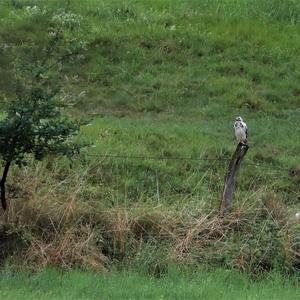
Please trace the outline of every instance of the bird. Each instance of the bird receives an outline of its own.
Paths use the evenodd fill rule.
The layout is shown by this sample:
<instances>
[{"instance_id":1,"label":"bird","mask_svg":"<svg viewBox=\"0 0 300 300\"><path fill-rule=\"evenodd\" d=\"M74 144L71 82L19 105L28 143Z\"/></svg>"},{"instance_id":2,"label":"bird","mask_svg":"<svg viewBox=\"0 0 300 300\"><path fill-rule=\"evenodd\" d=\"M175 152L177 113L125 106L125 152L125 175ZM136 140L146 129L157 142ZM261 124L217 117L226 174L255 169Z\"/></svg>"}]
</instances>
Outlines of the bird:
<instances>
[{"instance_id":1,"label":"bird","mask_svg":"<svg viewBox=\"0 0 300 300\"><path fill-rule=\"evenodd\" d=\"M234 124L235 134L236 138L238 142L243 144L247 144L248 131L246 123L243 121L242 117L238 116L240 117L236 117Z\"/></svg>"},{"instance_id":2,"label":"bird","mask_svg":"<svg viewBox=\"0 0 300 300\"><path fill-rule=\"evenodd\" d=\"M296 219L299 220L300 220L300 212L297 212L295 215Z\"/></svg>"}]
</instances>

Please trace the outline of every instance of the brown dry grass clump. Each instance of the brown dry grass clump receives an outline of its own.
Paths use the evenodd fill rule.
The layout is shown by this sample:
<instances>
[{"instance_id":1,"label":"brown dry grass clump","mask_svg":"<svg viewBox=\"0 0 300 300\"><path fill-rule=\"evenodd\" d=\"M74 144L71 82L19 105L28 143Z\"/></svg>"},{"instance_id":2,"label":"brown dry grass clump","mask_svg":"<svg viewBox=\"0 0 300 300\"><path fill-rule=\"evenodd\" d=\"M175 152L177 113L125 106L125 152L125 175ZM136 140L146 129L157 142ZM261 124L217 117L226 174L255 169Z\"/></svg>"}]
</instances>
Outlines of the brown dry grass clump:
<instances>
[{"instance_id":1,"label":"brown dry grass clump","mask_svg":"<svg viewBox=\"0 0 300 300\"><path fill-rule=\"evenodd\" d=\"M40 195L35 187L39 183L26 177L20 178L20 184L27 183L27 191L10 204L10 210L1 217L2 241L14 240L9 245L3 253L3 259L9 258L13 263L34 269L40 269L50 265L64 268L79 267L102 271L108 269L111 262L116 261L142 266L153 272L164 270L169 263L189 265L202 264L213 266L235 268L257 274L274 269L293 271L300 267L300 242L299 225L287 218L285 208L274 194L254 195L258 200L249 205L236 206L231 213L224 217L216 211L204 212L192 215L187 208L182 210L163 206L149 207L139 202L133 207L119 205L109 208L100 206L97 201L82 202L81 197L84 181L74 175L73 178L62 179L68 182L68 191L62 192L57 185Z\"/></svg>"}]
</instances>

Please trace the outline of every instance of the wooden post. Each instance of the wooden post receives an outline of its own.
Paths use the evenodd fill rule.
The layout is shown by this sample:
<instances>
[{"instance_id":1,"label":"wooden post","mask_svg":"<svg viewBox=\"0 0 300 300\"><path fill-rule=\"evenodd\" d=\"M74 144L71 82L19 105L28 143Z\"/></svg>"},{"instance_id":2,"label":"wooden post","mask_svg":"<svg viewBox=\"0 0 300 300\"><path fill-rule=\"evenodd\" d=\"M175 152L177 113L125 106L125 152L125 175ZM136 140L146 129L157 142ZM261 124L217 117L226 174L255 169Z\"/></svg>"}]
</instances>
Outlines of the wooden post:
<instances>
[{"instance_id":1,"label":"wooden post","mask_svg":"<svg viewBox=\"0 0 300 300\"><path fill-rule=\"evenodd\" d=\"M236 178L238 170L239 170L241 163L249 148L249 146L248 145L243 143L239 143L233 155L229 164L225 179L222 201L221 209L223 213L225 213L230 209L234 191Z\"/></svg>"}]
</instances>

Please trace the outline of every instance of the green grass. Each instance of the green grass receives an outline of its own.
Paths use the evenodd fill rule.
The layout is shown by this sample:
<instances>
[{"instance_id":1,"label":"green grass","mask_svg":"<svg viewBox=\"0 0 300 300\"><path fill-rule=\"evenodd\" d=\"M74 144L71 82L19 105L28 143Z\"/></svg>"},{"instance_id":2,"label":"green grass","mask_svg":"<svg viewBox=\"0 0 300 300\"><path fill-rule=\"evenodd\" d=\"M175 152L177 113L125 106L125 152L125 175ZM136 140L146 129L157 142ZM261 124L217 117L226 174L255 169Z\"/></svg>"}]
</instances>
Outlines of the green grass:
<instances>
[{"instance_id":1,"label":"green grass","mask_svg":"<svg viewBox=\"0 0 300 300\"><path fill-rule=\"evenodd\" d=\"M74 95L86 92L72 112L76 116L94 120L92 126L82 130L81 140L97 145L90 153L132 156L158 156L195 158L204 157L222 157L229 158L234 148L232 123L236 115L241 115L246 119L249 129L251 147L245 164L258 164L257 167L245 167L239 187L243 192L249 191L250 186L255 188L268 187L290 205L299 202L298 179L289 175L289 170L297 168L299 160L299 126L295 126L299 118L300 91L297 83L300 77L297 58L300 51L299 28L299 5L292 1L283 4L279 1L241 1L238 6L234 1L176 1L176 6L173 1L108 1L100 2L90 0L83 2L71 1L71 9L81 15L89 47L84 60L65 69L65 89ZM202 197L215 198L219 196L226 165L205 163L167 161L167 162L106 159L100 181L108 188L122 194L125 188L135 198L152 197L158 173L162 197L183 197L181 190L192 191L203 176L213 170L214 176L199 187ZM3 27L0 32L0 40L13 47L3 51L3 66L9 75L8 59L12 53L20 53L18 45L34 41L38 46L42 41L44 24L36 15L29 16L22 1L3 1L2 6L9 14L2 14ZM62 1L27 1L25 6L38 5L43 9L49 10L65 6ZM1 76L0 84L9 96L10 89L9 76ZM212 180L215 187L208 186ZM7 35L12 30L15 35Z\"/></svg>"},{"instance_id":2,"label":"green grass","mask_svg":"<svg viewBox=\"0 0 300 300\"><path fill-rule=\"evenodd\" d=\"M254 281L243 275L230 271L218 270L211 272L198 270L199 272L183 274L176 270L169 272L169 274L162 278L158 278L141 275L134 272L98 274L76 271L65 273L54 270L46 270L42 272L34 274L1 274L0 285L0 297L4 299L102 299L194 299L286 299L298 299L299 288L297 283L292 280L286 280L274 273L264 280Z\"/></svg>"},{"instance_id":3,"label":"green grass","mask_svg":"<svg viewBox=\"0 0 300 300\"><path fill-rule=\"evenodd\" d=\"M133 0L120 1L70 0L70 9L80 15L88 47L83 61L64 68L60 80L64 81L64 91L78 98L77 105L68 113L91 122L91 126L82 126L78 140L94 146L85 148L71 163L65 159L47 158L42 164L31 161L24 170L14 169L9 188L12 208L8 220L3 220L3 231L7 234L7 226L30 245L27 259L38 257L44 262L56 265L67 261L77 266L87 262L80 259L86 254L85 248L79 248L80 257L68 256L57 262L56 256L66 244L80 241L76 240L80 234L111 261L118 260L133 261L145 247L145 261L150 247L153 254L165 251L171 256L174 245L191 241L181 255L199 261L213 261L214 265L233 266L243 270L271 270L280 262L290 270L299 270L299 231L290 228L295 225L291 220L299 209L300 113L299 63L300 43L300 7L297 1L203 0L155 0L151 1ZM10 64L14 56L23 57L23 49L29 47L35 55L42 49L48 13L55 9L64 7L66 2L58 0L3 0L0 4L0 63L2 75L0 79L1 96L14 97ZM218 227L220 220L214 217L219 205L227 162L236 147L233 137L233 121L237 115L242 115L248 124L250 149L244 161L239 177L233 208L233 223ZM196 226L212 219L216 222L218 230L214 232L214 224L202 231ZM46 15L27 13L35 5L46 11ZM177 157L192 159L207 158L207 161L172 159ZM207 245L201 244L201 238L209 240ZM158 255L155 259L147 264L154 264L160 259ZM58 244L47 246L53 238ZM157 160L152 157L163 157L169 159ZM44 255L42 248L51 251ZM70 230L72 242L67 238Z\"/></svg>"}]
</instances>

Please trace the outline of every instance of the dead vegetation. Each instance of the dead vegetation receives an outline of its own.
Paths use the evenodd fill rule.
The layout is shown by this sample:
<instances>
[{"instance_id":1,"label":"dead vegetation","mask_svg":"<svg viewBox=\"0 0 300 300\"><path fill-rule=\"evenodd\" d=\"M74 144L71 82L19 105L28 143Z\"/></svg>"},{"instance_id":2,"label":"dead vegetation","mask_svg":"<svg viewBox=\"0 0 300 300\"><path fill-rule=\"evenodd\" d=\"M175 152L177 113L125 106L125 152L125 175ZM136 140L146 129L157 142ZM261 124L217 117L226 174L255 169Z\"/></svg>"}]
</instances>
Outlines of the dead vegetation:
<instances>
[{"instance_id":1,"label":"dead vegetation","mask_svg":"<svg viewBox=\"0 0 300 300\"><path fill-rule=\"evenodd\" d=\"M2 252L2 261L8 260L13 264L36 270L49 266L55 266L65 268L77 267L103 271L109 269L111 262L116 261L132 264L136 262L145 265L150 272L161 272L166 264L172 263L188 265L202 264L235 268L257 274L277 268L290 272L299 269L300 261L299 225L287 218L283 206L274 194L266 194L265 190L255 195L256 201L235 205L233 212L224 217L215 210L194 215L186 209L171 209L158 206L150 209L140 202L133 207L118 205L111 207L100 207L98 201L83 202L80 198L81 191L84 187L84 180L75 174L61 180L68 183L68 191L64 193L60 188L64 184L59 180L43 193L36 188L42 178L40 171L36 169L36 178L29 177L29 173L19 177L19 185L30 187L10 203L11 209L1 216Z\"/></svg>"}]
</instances>

